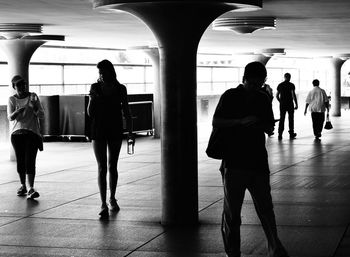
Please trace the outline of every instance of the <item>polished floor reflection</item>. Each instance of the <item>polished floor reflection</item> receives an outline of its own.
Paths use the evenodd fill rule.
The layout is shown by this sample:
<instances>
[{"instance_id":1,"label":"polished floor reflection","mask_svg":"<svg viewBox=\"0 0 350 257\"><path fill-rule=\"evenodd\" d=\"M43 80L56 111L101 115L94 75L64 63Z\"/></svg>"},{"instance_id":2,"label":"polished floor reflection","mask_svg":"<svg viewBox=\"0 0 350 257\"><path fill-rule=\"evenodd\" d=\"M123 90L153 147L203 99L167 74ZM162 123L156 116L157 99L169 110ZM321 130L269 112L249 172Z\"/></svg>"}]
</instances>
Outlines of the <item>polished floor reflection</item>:
<instances>
[{"instance_id":1,"label":"polished floor reflection","mask_svg":"<svg viewBox=\"0 0 350 257\"><path fill-rule=\"evenodd\" d=\"M7 145L2 144L0 148L0 256L81 256L116 257L120 256L143 257L200 257L225 257L220 232L220 222L222 207L222 193L221 180L218 170L219 162L206 157L204 151L210 129L203 124L199 124L199 209L200 226L186 228L168 228L160 225L161 208L160 203L160 141L147 137L138 137L133 157L128 155L124 144L119 166L120 177L117 195L121 209L118 214L111 215L108 221L98 220L99 198L96 180L96 165L90 143L67 142L45 143L45 151L39 154L37 166L38 172L36 186L42 196L36 201L29 201L16 195L18 181L14 163L8 161ZM315 142L311 130L311 118L297 115L296 124L297 140L290 141L287 136L280 142L275 135L267 140L270 157L272 191L280 236L291 256L308 257L350 256L350 170L350 113L345 111L342 118L332 118L334 129L323 133L322 142ZM243 256L266 256L266 247L265 238L248 192L242 211L242 248Z\"/></svg>"}]
</instances>

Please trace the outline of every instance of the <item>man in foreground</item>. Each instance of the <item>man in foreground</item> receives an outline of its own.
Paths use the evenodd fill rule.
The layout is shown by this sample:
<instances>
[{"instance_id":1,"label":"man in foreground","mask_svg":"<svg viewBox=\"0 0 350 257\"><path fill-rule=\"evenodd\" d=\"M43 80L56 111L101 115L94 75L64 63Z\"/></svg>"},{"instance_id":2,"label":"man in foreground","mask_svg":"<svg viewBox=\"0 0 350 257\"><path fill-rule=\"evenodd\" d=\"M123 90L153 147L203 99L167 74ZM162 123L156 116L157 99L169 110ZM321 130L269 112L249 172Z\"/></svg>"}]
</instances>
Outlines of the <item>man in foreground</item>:
<instances>
[{"instance_id":1,"label":"man in foreground","mask_svg":"<svg viewBox=\"0 0 350 257\"><path fill-rule=\"evenodd\" d=\"M271 102L266 93L260 90L265 81L267 73L264 65L259 62L253 62L246 65L243 79L243 83L236 88L227 90L221 97L215 112L213 119L213 127L220 128L225 134L227 145L222 163L220 168L222 175L224 190L224 208L222 218L222 232L225 249L227 256L232 257L236 257L241 256L240 247L240 241L241 209L244 198L245 190L248 189L252 197L255 207L268 241L268 257L287 257L288 255L278 238L271 194L269 169L267 152L265 146L265 133L273 132L274 124L274 120Z\"/></svg>"}]
</instances>

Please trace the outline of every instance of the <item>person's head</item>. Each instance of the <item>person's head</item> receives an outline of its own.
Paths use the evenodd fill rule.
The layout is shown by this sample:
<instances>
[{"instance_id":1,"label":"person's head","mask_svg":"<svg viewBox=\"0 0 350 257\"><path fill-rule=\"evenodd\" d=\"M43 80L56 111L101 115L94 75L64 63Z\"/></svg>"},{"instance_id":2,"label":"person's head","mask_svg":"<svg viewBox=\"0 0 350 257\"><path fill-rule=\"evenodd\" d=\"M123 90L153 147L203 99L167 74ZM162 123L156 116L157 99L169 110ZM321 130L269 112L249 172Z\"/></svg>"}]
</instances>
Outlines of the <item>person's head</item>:
<instances>
[{"instance_id":1,"label":"person's head","mask_svg":"<svg viewBox=\"0 0 350 257\"><path fill-rule=\"evenodd\" d=\"M27 89L26 88L26 82L23 77L19 75L15 75L12 79L11 81L12 83L12 87L16 90L17 94L21 94L25 93Z\"/></svg>"},{"instance_id":2,"label":"person's head","mask_svg":"<svg viewBox=\"0 0 350 257\"><path fill-rule=\"evenodd\" d=\"M291 74L289 73L285 73L284 75L285 81L288 81L289 82L291 78Z\"/></svg>"},{"instance_id":3,"label":"person's head","mask_svg":"<svg viewBox=\"0 0 350 257\"><path fill-rule=\"evenodd\" d=\"M100 79L101 80L105 82L113 82L117 79L116 77L116 73L113 65L110 61L105 59L106 60L103 60L97 64L97 68L99 69Z\"/></svg>"},{"instance_id":4,"label":"person's head","mask_svg":"<svg viewBox=\"0 0 350 257\"><path fill-rule=\"evenodd\" d=\"M267 73L265 66L265 65L260 62L252 62L248 64L247 64L244 71L243 82L246 86L247 84L250 89L260 89L266 81Z\"/></svg>"},{"instance_id":5,"label":"person's head","mask_svg":"<svg viewBox=\"0 0 350 257\"><path fill-rule=\"evenodd\" d=\"M318 79L316 79L312 81L313 86L316 87L314 86L319 86L320 83Z\"/></svg>"}]
</instances>

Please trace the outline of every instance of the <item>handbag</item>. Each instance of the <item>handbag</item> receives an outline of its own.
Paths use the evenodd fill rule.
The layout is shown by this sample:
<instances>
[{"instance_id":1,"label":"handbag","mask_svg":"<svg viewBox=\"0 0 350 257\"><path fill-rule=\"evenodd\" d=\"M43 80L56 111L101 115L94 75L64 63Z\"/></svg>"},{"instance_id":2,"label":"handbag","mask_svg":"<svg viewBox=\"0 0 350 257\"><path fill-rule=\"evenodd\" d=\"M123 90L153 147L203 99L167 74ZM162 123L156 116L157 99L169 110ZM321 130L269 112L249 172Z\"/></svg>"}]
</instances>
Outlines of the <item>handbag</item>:
<instances>
[{"instance_id":1,"label":"handbag","mask_svg":"<svg viewBox=\"0 0 350 257\"><path fill-rule=\"evenodd\" d=\"M220 160L224 158L226 151L226 145L227 139L225 136L224 130L220 128L213 127L208 143L208 145L206 151L207 156L214 159L218 159Z\"/></svg>"},{"instance_id":2,"label":"handbag","mask_svg":"<svg viewBox=\"0 0 350 257\"><path fill-rule=\"evenodd\" d=\"M43 137L40 135L36 134L37 138L36 136L37 146L39 151L43 151Z\"/></svg>"},{"instance_id":3,"label":"handbag","mask_svg":"<svg viewBox=\"0 0 350 257\"><path fill-rule=\"evenodd\" d=\"M329 113L327 113L326 122L324 128L324 129L329 130L333 128L333 126L329 118Z\"/></svg>"}]
</instances>

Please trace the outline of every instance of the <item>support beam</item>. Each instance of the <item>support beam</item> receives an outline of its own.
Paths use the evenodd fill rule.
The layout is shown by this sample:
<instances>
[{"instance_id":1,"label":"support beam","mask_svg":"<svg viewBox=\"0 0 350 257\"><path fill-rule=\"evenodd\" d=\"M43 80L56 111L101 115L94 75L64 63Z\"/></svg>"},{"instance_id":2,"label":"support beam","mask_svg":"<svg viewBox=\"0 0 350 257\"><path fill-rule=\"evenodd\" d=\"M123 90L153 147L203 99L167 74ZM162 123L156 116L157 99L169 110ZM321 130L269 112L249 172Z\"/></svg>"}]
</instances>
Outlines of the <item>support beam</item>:
<instances>
[{"instance_id":1,"label":"support beam","mask_svg":"<svg viewBox=\"0 0 350 257\"><path fill-rule=\"evenodd\" d=\"M256 9L262 6L262 0L232 1L215 0L209 1L198 0L190 1L156 0L151 2L139 0L94 0L94 7L122 10L131 13L147 24L154 34L158 42L160 54L161 106L161 170L162 214L161 222L165 225L192 225L198 223L198 173L196 89L196 61L198 45L202 35L214 19L226 12L236 9L249 8Z\"/></svg>"},{"instance_id":2,"label":"support beam","mask_svg":"<svg viewBox=\"0 0 350 257\"><path fill-rule=\"evenodd\" d=\"M29 66L30 60L32 56L39 46L40 47L46 41L38 40L13 39L12 39L10 40L6 40L0 41L0 45L6 56L7 56L9 72L9 89L10 95L15 93L12 87L11 82L12 77L16 75L20 75L27 81L29 87Z\"/></svg>"},{"instance_id":3,"label":"support beam","mask_svg":"<svg viewBox=\"0 0 350 257\"><path fill-rule=\"evenodd\" d=\"M330 59L330 71L331 91L331 107L330 112L332 116L341 116L341 68L345 61L339 58L335 57Z\"/></svg>"}]
</instances>

